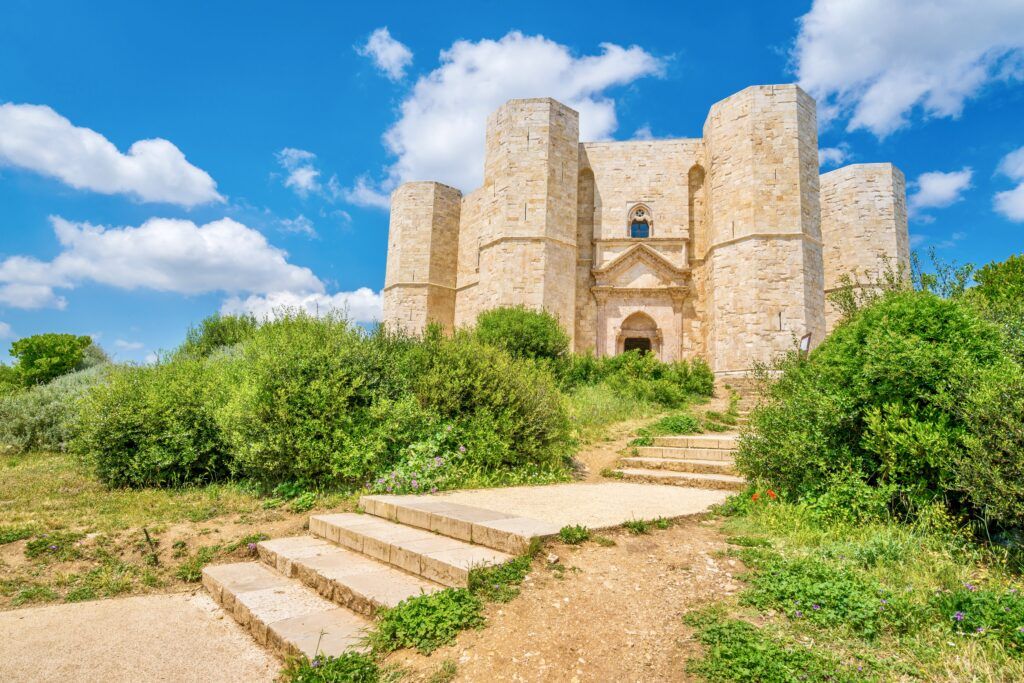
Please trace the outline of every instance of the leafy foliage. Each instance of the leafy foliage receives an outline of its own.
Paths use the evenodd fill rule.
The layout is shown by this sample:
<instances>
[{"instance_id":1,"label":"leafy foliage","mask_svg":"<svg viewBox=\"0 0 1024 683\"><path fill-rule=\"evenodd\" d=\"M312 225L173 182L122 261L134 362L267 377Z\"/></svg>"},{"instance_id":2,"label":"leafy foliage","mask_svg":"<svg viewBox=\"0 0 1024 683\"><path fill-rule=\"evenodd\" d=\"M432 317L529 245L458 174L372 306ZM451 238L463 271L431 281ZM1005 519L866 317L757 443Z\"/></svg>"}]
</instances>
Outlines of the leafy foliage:
<instances>
[{"instance_id":1,"label":"leafy foliage","mask_svg":"<svg viewBox=\"0 0 1024 683\"><path fill-rule=\"evenodd\" d=\"M512 560L496 566L471 569L468 585L469 592L485 600L497 602L508 602L519 594L519 586L531 569L532 559L530 555L523 555Z\"/></svg>"},{"instance_id":2,"label":"leafy foliage","mask_svg":"<svg viewBox=\"0 0 1024 683\"><path fill-rule=\"evenodd\" d=\"M578 545L590 539L590 532L585 526L577 525L563 526L559 531L559 538L565 543L572 545Z\"/></svg>"},{"instance_id":3,"label":"leafy foliage","mask_svg":"<svg viewBox=\"0 0 1024 683\"><path fill-rule=\"evenodd\" d=\"M258 326L258 320L253 315L227 315L215 314L204 319L198 327L193 327L188 330L185 340L178 352L190 356L207 357L222 348L235 346L252 337Z\"/></svg>"},{"instance_id":4,"label":"leafy foliage","mask_svg":"<svg viewBox=\"0 0 1024 683\"><path fill-rule=\"evenodd\" d=\"M384 611L378 622L377 629L368 635L368 641L375 651L388 652L402 648L413 647L427 654L440 647L452 642L460 631L469 628L478 628L483 626L482 604L479 598L466 589L447 589L441 591L404 600L395 607Z\"/></svg>"},{"instance_id":5,"label":"leafy foliage","mask_svg":"<svg viewBox=\"0 0 1024 683\"><path fill-rule=\"evenodd\" d=\"M537 311L520 306L494 308L478 315L474 331L477 339L482 343L503 349L516 358L554 360L562 358L569 352L569 338L554 315L546 311Z\"/></svg>"},{"instance_id":6,"label":"leafy foliage","mask_svg":"<svg viewBox=\"0 0 1024 683\"><path fill-rule=\"evenodd\" d=\"M86 358L85 352L92 344L92 339L87 336L79 336L67 334L47 333L23 338L11 343L10 355L17 360L16 369L24 386L44 384L57 377L80 369Z\"/></svg>"},{"instance_id":7,"label":"leafy foliage","mask_svg":"<svg viewBox=\"0 0 1024 683\"><path fill-rule=\"evenodd\" d=\"M382 677L382 672L380 667L372 656L355 652L348 652L336 657L317 655L311 661L305 657L291 660L282 672L282 678L292 683L378 683Z\"/></svg>"}]
</instances>

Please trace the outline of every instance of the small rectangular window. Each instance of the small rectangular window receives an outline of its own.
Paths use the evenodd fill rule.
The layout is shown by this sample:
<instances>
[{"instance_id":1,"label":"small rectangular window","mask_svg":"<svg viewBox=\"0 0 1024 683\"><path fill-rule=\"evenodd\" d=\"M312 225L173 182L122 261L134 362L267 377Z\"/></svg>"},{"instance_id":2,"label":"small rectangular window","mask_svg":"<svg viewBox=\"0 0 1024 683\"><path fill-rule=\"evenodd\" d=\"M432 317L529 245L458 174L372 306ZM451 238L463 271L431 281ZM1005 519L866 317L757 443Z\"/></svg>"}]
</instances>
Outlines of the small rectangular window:
<instances>
[{"instance_id":1,"label":"small rectangular window","mask_svg":"<svg viewBox=\"0 0 1024 683\"><path fill-rule=\"evenodd\" d=\"M631 224L630 235L633 238L648 238L650 229L648 223L641 221L635 221Z\"/></svg>"}]
</instances>

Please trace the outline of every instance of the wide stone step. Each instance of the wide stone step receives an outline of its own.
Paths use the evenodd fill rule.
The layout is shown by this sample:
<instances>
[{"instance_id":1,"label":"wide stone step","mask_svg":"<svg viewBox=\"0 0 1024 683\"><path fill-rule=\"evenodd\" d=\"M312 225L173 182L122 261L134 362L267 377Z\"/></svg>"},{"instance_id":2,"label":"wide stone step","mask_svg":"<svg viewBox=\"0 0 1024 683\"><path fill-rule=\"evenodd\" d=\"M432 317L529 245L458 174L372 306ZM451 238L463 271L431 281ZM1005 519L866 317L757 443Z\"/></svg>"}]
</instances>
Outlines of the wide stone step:
<instances>
[{"instance_id":1,"label":"wide stone step","mask_svg":"<svg viewBox=\"0 0 1024 683\"><path fill-rule=\"evenodd\" d=\"M366 630L371 625L368 619L322 597L296 580L287 578L259 562L240 563L208 566L203 569L203 584L214 600L261 644L282 657L304 655L311 658L319 654L337 656L351 649L361 649Z\"/></svg>"},{"instance_id":2,"label":"wide stone step","mask_svg":"<svg viewBox=\"0 0 1024 683\"><path fill-rule=\"evenodd\" d=\"M342 513L314 516L310 518L310 532L319 537L430 580L451 587L467 587L470 570L479 567L499 565L513 559L509 554L425 530L397 524L369 514Z\"/></svg>"},{"instance_id":3,"label":"wide stone step","mask_svg":"<svg viewBox=\"0 0 1024 683\"><path fill-rule=\"evenodd\" d=\"M549 522L499 512L477 507L448 502L432 497L370 495L360 497L360 506L368 513L382 518L515 555L525 554L535 539L541 539L556 535L560 528Z\"/></svg>"},{"instance_id":4,"label":"wide stone step","mask_svg":"<svg viewBox=\"0 0 1024 683\"><path fill-rule=\"evenodd\" d=\"M633 468L666 470L679 472L734 475L738 474L732 461L716 460L683 459L639 457L625 457L620 460L622 466Z\"/></svg>"},{"instance_id":5,"label":"wide stone step","mask_svg":"<svg viewBox=\"0 0 1024 683\"><path fill-rule=\"evenodd\" d=\"M618 471L622 473L624 480L699 488L730 490L743 490L746 486L746 481L742 477L720 474L683 473L664 470L640 468L622 468Z\"/></svg>"},{"instance_id":6,"label":"wide stone step","mask_svg":"<svg viewBox=\"0 0 1024 683\"><path fill-rule=\"evenodd\" d=\"M695 460L709 460L732 461L734 452L729 450L713 448L675 447L652 446L636 447L636 456L643 457Z\"/></svg>"},{"instance_id":7,"label":"wide stone step","mask_svg":"<svg viewBox=\"0 0 1024 683\"><path fill-rule=\"evenodd\" d=\"M260 542L257 546L260 559L286 577L295 578L327 599L360 613L371 616L381 608L391 608L403 600L444 589L442 585L402 571L392 566L341 547L324 539L311 536L281 538Z\"/></svg>"},{"instance_id":8,"label":"wide stone step","mask_svg":"<svg viewBox=\"0 0 1024 683\"><path fill-rule=\"evenodd\" d=\"M702 448L726 450L736 450L739 434L731 433L720 433L718 434L682 435L661 436L653 438L653 445L657 447Z\"/></svg>"}]
</instances>

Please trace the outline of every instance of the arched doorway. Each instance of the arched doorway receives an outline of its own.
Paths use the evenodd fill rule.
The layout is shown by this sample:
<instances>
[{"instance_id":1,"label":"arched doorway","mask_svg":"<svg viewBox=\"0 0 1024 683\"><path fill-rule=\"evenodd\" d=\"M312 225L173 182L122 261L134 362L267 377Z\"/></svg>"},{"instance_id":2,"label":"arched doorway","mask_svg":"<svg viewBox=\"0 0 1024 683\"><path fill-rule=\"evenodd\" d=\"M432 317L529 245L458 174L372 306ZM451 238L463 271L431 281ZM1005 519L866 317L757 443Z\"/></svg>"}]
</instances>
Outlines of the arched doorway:
<instances>
[{"instance_id":1,"label":"arched doorway","mask_svg":"<svg viewBox=\"0 0 1024 683\"><path fill-rule=\"evenodd\" d=\"M642 311L638 311L625 318L619 330L617 348L618 354L626 351L635 350L645 353L650 352L660 356L662 336L653 318Z\"/></svg>"}]
</instances>

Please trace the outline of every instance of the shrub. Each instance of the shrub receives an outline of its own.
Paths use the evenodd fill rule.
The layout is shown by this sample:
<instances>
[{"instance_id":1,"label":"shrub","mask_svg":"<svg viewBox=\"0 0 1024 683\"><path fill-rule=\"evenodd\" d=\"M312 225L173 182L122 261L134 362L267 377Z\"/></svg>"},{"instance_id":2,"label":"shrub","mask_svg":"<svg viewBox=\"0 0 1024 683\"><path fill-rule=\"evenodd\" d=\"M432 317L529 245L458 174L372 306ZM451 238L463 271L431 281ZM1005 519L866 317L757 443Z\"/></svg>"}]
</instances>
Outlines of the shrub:
<instances>
[{"instance_id":1,"label":"shrub","mask_svg":"<svg viewBox=\"0 0 1024 683\"><path fill-rule=\"evenodd\" d=\"M822 494L838 476L854 475L872 487L891 487L892 501L914 508L943 496L954 510L967 511L980 507L985 492L960 489L958 471L973 437L984 444L987 427L955 407L980 390L985 368L1008 366L998 330L961 303L924 292L898 291L887 294L840 326L806 361L793 353L773 367L780 375L766 384L766 402L751 414L754 432L741 437L736 463L751 478L763 480L791 499ZM1012 446L1012 429L1004 434Z\"/></svg>"},{"instance_id":2,"label":"shrub","mask_svg":"<svg viewBox=\"0 0 1024 683\"><path fill-rule=\"evenodd\" d=\"M1024 363L1024 255L1013 255L1005 261L987 264L973 273L977 286L965 291L965 300L980 310L983 315L997 324L1004 330L1009 350L1019 363Z\"/></svg>"},{"instance_id":3,"label":"shrub","mask_svg":"<svg viewBox=\"0 0 1024 683\"><path fill-rule=\"evenodd\" d=\"M22 387L21 379L16 369L10 366L0 363L0 397L6 396L18 392Z\"/></svg>"},{"instance_id":4,"label":"shrub","mask_svg":"<svg viewBox=\"0 0 1024 683\"><path fill-rule=\"evenodd\" d=\"M680 407L686 404L693 395L712 395L714 378L709 366L701 359L696 359L689 363L682 361L670 364L659 362L653 354L632 351L600 360L600 374L613 390L623 398L652 402L668 407Z\"/></svg>"},{"instance_id":5,"label":"shrub","mask_svg":"<svg viewBox=\"0 0 1024 683\"><path fill-rule=\"evenodd\" d=\"M0 397L0 451L6 450L15 453L46 450L51 451L64 451L72 436L73 428L76 419L78 401L90 388L103 381L109 369L106 365L68 374L57 378L47 384L35 386L15 394Z\"/></svg>"},{"instance_id":6,"label":"shrub","mask_svg":"<svg viewBox=\"0 0 1024 683\"><path fill-rule=\"evenodd\" d=\"M522 306L512 306L492 309L481 313L477 318L475 329L475 337L482 343L503 349L516 358L554 360L563 358L569 352L569 337L562 328L557 318L547 311L535 311Z\"/></svg>"},{"instance_id":7,"label":"shrub","mask_svg":"<svg viewBox=\"0 0 1024 683\"><path fill-rule=\"evenodd\" d=\"M404 600L395 607L384 611L379 619L377 629L368 635L368 641L374 650L384 652L413 647L427 654L444 645L451 643L462 629L483 627L484 622L481 600L466 589L447 589L441 591Z\"/></svg>"},{"instance_id":8,"label":"shrub","mask_svg":"<svg viewBox=\"0 0 1024 683\"><path fill-rule=\"evenodd\" d=\"M86 458L102 481L111 486L174 486L192 483L204 483L226 477L229 473L228 450L214 418L214 410L223 401L222 362L214 363L197 359L181 359L149 367L122 367L111 370L107 381L97 385L82 398L72 449Z\"/></svg>"},{"instance_id":9,"label":"shrub","mask_svg":"<svg viewBox=\"0 0 1024 683\"><path fill-rule=\"evenodd\" d=\"M43 384L57 377L80 369L86 359L85 350L93 344L89 336L79 336L67 334L48 333L23 338L16 341L10 346L10 355L17 360L16 368L24 386Z\"/></svg>"},{"instance_id":10,"label":"shrub","mask_svg":"<svg viewBox=\"0 0 1024 683\"><path fill-rule=\"evenodd\" d=\"M191 327L187 332L185 341L179 349L179 353L200 357L208 357L219 349L235 346L252 337L258 326L258 320L253 315L225 315L215 314L204 319L198 327Z\"/></svg>"},{"instance_id":11,"label":"shrub","mask_svg":"<svg viewBox=\"0 0 1024 683\"><path fill-rule=\"evenodd\" d=\"M579 525L569 525L561 528L559 532L559 536L562 541L567 544L576 545L580 544L586 541L590 538L590 533L587 527Z\"/></svg>"}]
</instances>

